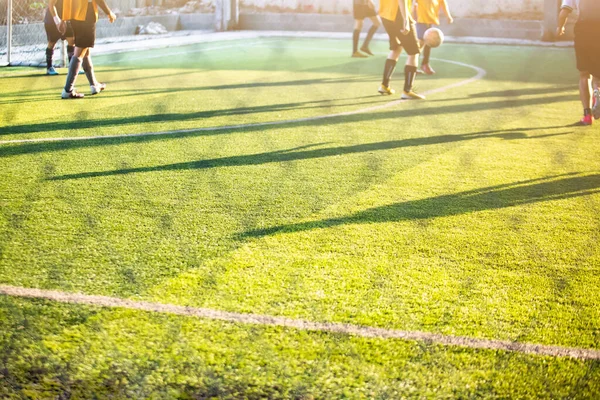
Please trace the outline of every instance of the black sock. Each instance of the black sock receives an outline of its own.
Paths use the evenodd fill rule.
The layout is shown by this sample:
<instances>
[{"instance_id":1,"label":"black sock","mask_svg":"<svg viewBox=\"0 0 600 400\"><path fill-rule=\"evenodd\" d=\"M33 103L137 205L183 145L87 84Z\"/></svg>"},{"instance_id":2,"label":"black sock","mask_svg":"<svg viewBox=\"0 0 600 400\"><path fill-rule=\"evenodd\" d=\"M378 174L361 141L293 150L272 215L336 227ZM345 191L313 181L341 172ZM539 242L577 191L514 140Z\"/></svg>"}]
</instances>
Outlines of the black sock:
<instances>
[{"instance_id":1,"label":"black sock","mask_svg":"<svg viewBox=\"0 0 600 400\"><path fill-rule=\"evenodd\" d=\"M390 80L393 74L396 67L397 61L392 59L386 59L386 61L384 69L382 85L388 87L389 85Z\"/></svg>"},{"instance_id":2,"label":"black sock","mask_svg":"<svg viewBox=\"0 0 600 400\"><path fill-rule=\"evenodd\" d=\"M414 82L417 72L417 67L415 66L405 65L404 74L405 72L405 78L404 91L409 92L411 91L413 86Z\"/></svg>"},{"instance_id":3,"label":"black sock","mask_svg":"<svg viewBox=\"0 0 600 400\"><path fill-rule=\"evenodd\" d=\"M374 25L369 30L366 38L363 44L362 48L368 49L369 47L369 45L375 33L379 27Z\"/></svg>"},{"instance_id":4,"label":"black sock","mask_svg":"<svg viewBox=\"0 0 600 400\"><path fill-rule=\"evenodd\" d=\"M590 108L584 108L584 116L587 116L592 114L592 109Z\"/></svg>"},{"instance_id":5,"label":"black sock","mask_svg":"<svg viewBox=\"0 0 600 400\"><path fill-rule=\"evenodd\" d=\"M353 54L357 52L358 50L358 45L360 34L360 30L354 30L353 33Z\"/></svg>"},{"instance_id":6,"label":"black sock","mask_svg":"<svg viewBox=\"0 0 600 400\"><path fill-rule=\"evenodd\" d=\"M68 60L69 64L73 56L74 52L74 46L67 45L67 50Z\"/></svg>"},{"instance_id":7,"label":"black sock","mask_svg":"<svg viewBox=\"0 0 600 400\"><path fill-rule=\"evenodd\" d=\"M54 49L52 48L47 48L46 51L46 61L47 69L51 68L53 65L53 57Z\"/></svg>"},{"instance_id":8,"label":"black sock","mask_svg":"<svg viewBox=\"0 0 600 400\"><path fill-rule=\"evenodd\" d=\"M423 52L423 56L422 65L430 64L429 63L431 51L431 47L425 44Z\"/></svg>"}]
</instances>

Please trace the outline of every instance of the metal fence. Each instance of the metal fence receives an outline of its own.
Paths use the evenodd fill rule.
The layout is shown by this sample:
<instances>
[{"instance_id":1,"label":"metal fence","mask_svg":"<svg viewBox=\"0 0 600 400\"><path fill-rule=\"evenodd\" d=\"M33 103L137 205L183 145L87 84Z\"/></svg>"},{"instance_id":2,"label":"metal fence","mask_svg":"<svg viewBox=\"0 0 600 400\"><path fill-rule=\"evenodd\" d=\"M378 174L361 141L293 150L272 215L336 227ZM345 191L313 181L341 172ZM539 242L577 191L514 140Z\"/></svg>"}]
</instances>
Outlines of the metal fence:
<instances>
[{"instance_id":1,"label":"metal fence","mask_svg":"<svg viewBox=\"0 0 600 400\"><path fill-rule=\"evenodd\" d=\"M184 18L193 29L227 29L228 25L225 20L230 17L231 3L237 4L237 0L108 0L107 2L119 19L110 26L100 10L101 18L97 27L97 35L99 39L108 38L121 38L139 33L141 27L147 26L151 22L159 23L169 31L180 29L180 19ZM47 40L43 22L47 7L48 0L0 0L0 65L45 66L45 50L47 46ZM65 58L64 43L56 45L54 61L57 66L64 63ZM141 33L158 33L145 31Z\"/></svg>"}]
</instances>

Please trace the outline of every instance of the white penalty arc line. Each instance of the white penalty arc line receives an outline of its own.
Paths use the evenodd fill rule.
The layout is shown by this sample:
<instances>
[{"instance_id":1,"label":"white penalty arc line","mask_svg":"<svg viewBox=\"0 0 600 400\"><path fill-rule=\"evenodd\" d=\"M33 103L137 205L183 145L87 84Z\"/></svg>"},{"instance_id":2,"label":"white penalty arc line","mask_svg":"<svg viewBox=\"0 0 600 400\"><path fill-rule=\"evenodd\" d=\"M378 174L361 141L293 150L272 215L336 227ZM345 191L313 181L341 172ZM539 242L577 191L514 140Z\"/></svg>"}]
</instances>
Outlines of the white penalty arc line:
<instances>
[{"instance_id":1,"label":"white penalty arc line","mask_svg":"<svg viewBox=\"0 0 600 400\"><path fill-rule=\"evenodd\" d=\"M58 291L0 285L0 294L7 296L48 300L56 302L64 303L136 310L157 313L169 314L235 323L290 328L299 330L335 333L365 338L384 339L394 339L420 341L432 344L451 346L456 346L480 350L491 350L513 352L540 356L567 357L584 360L600 360L600 350L545 345L447 335L415 331L406 331L340 323L314 322L283 317L254 314L245 314L204 308L200 308L117 298L104 296L69 293Z\"/></svg>"},{"instance_id":2,"label":"white penalty arc line","mask_svg":"<svg viewBox=\"0 0 600 400\"><path fill-rule=\"evenodd\" d=\"M230 125L224 126L186 129L180 130L138 133L134 134L85 136L81 137L67 137L26 139L10 140L0 141L0 145L13 144L54 142L67 142L112 139L143 137L177 135L191 133L211 132L273 126L316 121L340 117L349 116L378 111L390 108L410 100L399 99L381 105L373 106L356 110L310 117L258 123ZM488 73L483 69L476 66L456 61L441 59L436 60L472 69L478 72L474 76L468 79L438 88L423 92L424 95L430 95L442 92L469 84L482 79ZM324 49L331 52L334 49Z\"/></svg>"}]
</instances>

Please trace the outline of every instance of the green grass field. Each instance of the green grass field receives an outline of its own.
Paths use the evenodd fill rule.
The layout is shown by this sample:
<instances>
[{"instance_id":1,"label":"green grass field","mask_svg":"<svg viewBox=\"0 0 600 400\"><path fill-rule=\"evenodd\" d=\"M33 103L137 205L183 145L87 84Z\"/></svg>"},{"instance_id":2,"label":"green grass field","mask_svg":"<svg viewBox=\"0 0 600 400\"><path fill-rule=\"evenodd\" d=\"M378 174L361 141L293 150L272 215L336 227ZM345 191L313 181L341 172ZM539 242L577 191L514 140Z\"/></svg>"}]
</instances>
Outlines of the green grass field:
<instances>
[{"instance_id":1,"label":"green grass field","mask_svg":"<svg viewBox=\"0 0 600 400\"><path fill-rule=\"evenodd\" d=\"M600 350L600 129L572 125L580 116L574 58L571 49L446 44L433 53L436 76L418 76L417 89L423 92L448 87L422 102L406 102L371 111L311 120L307 118L382 106L399 98L376 95L387 47L383 41L373 45L379 55L362 61L349 58L349 41L280 38L216 43L95 57L96 74L109 85L105 93L78 101L59 100L65 76L47 77L32 69L0 69L0 264L0 285L48 289L246 313L495 340ZM0 399L298 399L501 398L600 399L600 361L441 345L431 342L370 338L269 326L240 324L150 312L70 304L0 295ZM455 87L478 73L473 68L441 60L454 61L486 69L485 78ZM16 140L92 136L96 139L9 143ZM392 86L402 88L403 73L399 67ZM80 91L89 94L84 74L78 78ZM167 135L124 136L152 132L172 132Z\"/></svg>"}]
</instances>

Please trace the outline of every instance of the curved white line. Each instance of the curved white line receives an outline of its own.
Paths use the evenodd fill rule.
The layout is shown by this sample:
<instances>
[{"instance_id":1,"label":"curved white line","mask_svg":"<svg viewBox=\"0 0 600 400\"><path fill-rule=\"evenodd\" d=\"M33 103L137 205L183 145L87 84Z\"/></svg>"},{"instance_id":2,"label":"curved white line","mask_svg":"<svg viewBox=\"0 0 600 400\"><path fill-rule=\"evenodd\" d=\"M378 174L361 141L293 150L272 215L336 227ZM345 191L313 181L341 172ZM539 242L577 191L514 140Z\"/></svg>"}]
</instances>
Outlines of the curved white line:
<instances>
[{"instance_id":1,"label":"curved white line","mask_svg":"<svg viewBox=\"0 0 600 400\"><path fill-rule=\"evenodd\" d=\"M57 302L105 307L131 309L159 313L175 314L183 316L225 321L235 323L283 327L301 330L337 333L368 338L412 340L450 346L459 346L473 349L506 351L543 356L564 357L586 360L600 360L600 350L522 343L509 341L485 339L438 334L418 331L407 331L338 323L322 323L274 316L228 312L214 309L200 308L132 300L103 296L78 294L47 290L0 285L0 295L27 298L43 299Z\"/></svg>"},{"instance_id":2,"label":"curved white line","mask_svg":"<svg viewBox=\"0 0 600 400\"><path fill-rule=\"evenodd\" d=\"M213 127L197 128L171 131L149 132L133 134L117 135L107 135L76 137L50 138L24 139L0 141L0 145L5 144L36 143L50 142L75 141L97 140L152 136L162 136L173 135L197 132L209 132L250 128L308 122L378 111L398 105L408 100L399 99L384 104L351 111L323 115L303 118L248 124L242 124ZM439 93L451 89L466 85L483 78L487 72L482 68L468 64L455 61L440 59L436 60L469 68L474 70L478 73L471 78L435 89L423 92L424 96ZM334 49L324 49L331 52Z\"/></svg>"}]
</instances>

